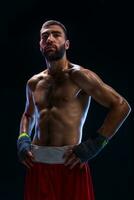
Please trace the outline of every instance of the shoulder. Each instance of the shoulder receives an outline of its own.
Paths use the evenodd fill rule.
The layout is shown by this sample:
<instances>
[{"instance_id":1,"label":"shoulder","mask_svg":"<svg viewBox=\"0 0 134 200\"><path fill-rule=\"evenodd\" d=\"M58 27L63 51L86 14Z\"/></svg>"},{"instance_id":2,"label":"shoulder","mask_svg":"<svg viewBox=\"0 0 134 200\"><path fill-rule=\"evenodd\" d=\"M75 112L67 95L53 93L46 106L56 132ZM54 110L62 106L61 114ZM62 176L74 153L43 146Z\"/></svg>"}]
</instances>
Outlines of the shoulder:
<instances>
[{"instance_id":1,"label":"shoulder","mask_svg":"<svg viewBox=\"0 0 134 200\"><path fill-rule=\"evenodd\" d=\"M74 64L71 64L72 68L70 68L71 71L71 75L72 77L75 81L86 80L93 82L102 82L102 81L98 74L88 68L78 65Z\"/></svg>"},{"instance_id":2,"label":"shoulder","mask_svg":"<svg viewBox=\"0 0 134 200\"><path fill-rule=\"evenodd\" d=\"M26 85L28 86L26 87L32 91L34 90L38 82L43 79L44 75L46 74L47 70L43 71L39 73L34 75L28 80Z\"/></svg>"}]
</instances>

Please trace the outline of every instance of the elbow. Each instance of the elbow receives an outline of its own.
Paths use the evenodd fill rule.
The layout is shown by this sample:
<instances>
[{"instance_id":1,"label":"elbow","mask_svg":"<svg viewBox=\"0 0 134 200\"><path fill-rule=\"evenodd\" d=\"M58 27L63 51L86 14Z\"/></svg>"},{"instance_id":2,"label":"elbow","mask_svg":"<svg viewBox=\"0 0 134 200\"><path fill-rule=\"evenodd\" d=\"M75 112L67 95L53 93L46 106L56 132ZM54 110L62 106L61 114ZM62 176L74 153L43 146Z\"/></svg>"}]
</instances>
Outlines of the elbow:
<instances>
[{"instance_id":1,"label":"elbow","mask_svg":"<svg viewBox=\"0 0 134 200\"><path fill-rule=\"evenodd\" d=\"M118 103L118 108L120 108L120 109L123 114L125 118L129 116L127 115L129 115L131 111L131 107L125 98L122 97L118 102L117 105Z\"/></svg>"},{"instance_id":2,"label":"elbow","mask_svg":"<svg viewBox=\"0 0 134 200\"><path fill-rule=\"evenodd\" d=\"M34 118L33 115L29 114L28 112L24 112L23 115L25 117L29 120L30 118L30 120Z\"/></svg>"},{"instance_id":3,"label":"elbow","mask_svg":"<svg viewBox=\"0 0 134 200\"><path fill-rule=\"evenodd\" d=\"M128 102L124 99L123 98L124 110L127 116L130 114L131 110L131 108Z\"/></svg>"}]
</instances>

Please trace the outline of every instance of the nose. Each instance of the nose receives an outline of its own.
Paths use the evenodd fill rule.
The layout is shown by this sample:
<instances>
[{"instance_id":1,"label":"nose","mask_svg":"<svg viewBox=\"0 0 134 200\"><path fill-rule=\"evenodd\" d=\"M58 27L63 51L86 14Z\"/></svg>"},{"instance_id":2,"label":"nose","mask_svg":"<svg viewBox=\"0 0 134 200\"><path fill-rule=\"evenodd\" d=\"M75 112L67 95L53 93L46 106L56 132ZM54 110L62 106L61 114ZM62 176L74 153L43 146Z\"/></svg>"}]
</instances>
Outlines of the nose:
<instances>
[{"instance_id":1,"label":"nose","mask_svg":"<svg viewBox=\"0 0 134 200\"><path fill-rule=\"evenodd\" d=\"M48 44L49 43L53 42L54 38L52 34L49 34L48 38L47 39Z\"/></svg>"}]
</instances>

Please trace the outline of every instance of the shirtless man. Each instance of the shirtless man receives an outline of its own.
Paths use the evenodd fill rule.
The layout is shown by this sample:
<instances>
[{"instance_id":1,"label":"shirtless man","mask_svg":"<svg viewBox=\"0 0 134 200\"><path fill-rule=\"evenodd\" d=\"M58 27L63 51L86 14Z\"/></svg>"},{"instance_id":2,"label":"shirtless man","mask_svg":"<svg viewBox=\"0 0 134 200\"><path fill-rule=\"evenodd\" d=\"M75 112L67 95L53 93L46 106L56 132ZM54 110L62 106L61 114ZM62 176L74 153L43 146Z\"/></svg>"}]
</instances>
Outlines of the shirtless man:
<instances>
[{"instance_id":1,"label":"shirtless man","mask_svg":"<svg viewBox=\"0 0 134 200\"><path fill-rule=\"evenodd\" d=\"M62 200L94 200L93 188L89 168L87 161L97 155L118 130L130 112L130 107L127 101L113 89L101 80L99 76L92 71L72 63L67 59L66 50L69 49L69 41L67 37L67 32L65 26L57 21L51 20L44 23L40 32L40 49L46 60L47 69L29 79L26 88L26 103L25 110L22 116L20 126L20 133L17 141L18 155L21 162L28 168L26 176L25 192L24 196L25 200ZM108 109L108 113L101 127L95 133L96 136L94 140L90 138L86 141L82 143L82 131L90 103L91 97L97 102ZM34 126L36 128L32 138L31 134Z\"/></svg>"}]
</instances>

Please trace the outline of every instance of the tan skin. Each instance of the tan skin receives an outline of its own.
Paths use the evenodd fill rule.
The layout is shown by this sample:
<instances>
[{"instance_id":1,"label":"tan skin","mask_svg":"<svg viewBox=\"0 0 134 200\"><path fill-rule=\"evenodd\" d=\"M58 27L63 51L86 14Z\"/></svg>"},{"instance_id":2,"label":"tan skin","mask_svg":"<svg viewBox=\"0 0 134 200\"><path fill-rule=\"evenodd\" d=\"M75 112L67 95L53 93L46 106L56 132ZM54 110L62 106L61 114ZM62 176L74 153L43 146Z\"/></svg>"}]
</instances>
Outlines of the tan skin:
<instances>
[{"instance_id":1,"label":"tan skin","mask_svg":"<svg viewBox=\"0 0 134 200\"><path fill-rule=\"evenodd\" d=\"M58 49L60 46L64 44L65 52L62 58L56 61L50 61L46 60L47 65L47 69L31 78L27 83L26 96L26 103L25 110L22 116L20 126L20 133L25 132L30 133L35 124L35 134L32 143L41 146L58 146L73 145L74 147L81 142L83 125L85 121L90 102L90 96L97 102L108 109L108 113L103 123L98 132L107 137L112 137L126 118L130 111L130 107L125 99L113 89L102 81L98 75L91 71L82 67L79 67L69 62L66 56L66 51L69 47L69 41L65 37L64 32L60 26L56 25L52 25L41 30L40 49L46 48L49 43L55 46L48 48L48 53L50 54L54 53L56 48ZM73 146L64 155L65 162L64 164L72 169L75 165L79 164L81 169L83 165L73 152ZM33 152L29 151L26 158L21 162L29 168L33 167L34 161Z\"/></svg>"}]
</instances>

